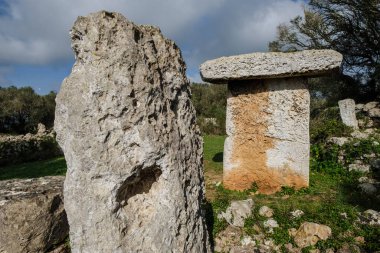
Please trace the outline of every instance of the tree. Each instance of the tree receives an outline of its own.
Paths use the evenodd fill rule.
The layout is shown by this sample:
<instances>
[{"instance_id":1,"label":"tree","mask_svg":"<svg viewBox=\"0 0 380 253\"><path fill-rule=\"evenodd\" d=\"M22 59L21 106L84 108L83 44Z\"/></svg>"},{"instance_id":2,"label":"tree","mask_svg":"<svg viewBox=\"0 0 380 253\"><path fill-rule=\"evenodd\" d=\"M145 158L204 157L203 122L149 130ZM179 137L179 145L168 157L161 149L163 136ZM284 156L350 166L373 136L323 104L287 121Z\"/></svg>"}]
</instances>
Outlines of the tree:
<instances>
[{"instance_id":1,"label":"tree","mask_svg":"<svg viewBox=\"0 0 380 253\"><path fill-rule=\"evenodd\" d=\"M54 122L55 98L56 94L52 92L44 96L37 95L31 87L17 88L13 86L6 88L0 88L0 132L5 133L11 133L24 134L28 132L35 132L38 123L43 123L48 127L52 127Z\"/></svg>"},{"instance_id":2,"label":"tree","mask_svg":"<svg viewBox=\"0 0 380 253\"><path fill-rule=\"evenodd\" d=\"M310 0L309 4L304 11L304 17L299 16L291 20L289 25L282 24L277 27L277 39L269 44L270 51L294 51L306 49L333 49L343 54L343 71L340 80L343 78L350 79L349 76L355 79L357 84L360 86L360 90L368 99L372 99L380 94L380 0ZM354 83L351 83L351 89L355 89Z\"/></svg>"}]
</instances>

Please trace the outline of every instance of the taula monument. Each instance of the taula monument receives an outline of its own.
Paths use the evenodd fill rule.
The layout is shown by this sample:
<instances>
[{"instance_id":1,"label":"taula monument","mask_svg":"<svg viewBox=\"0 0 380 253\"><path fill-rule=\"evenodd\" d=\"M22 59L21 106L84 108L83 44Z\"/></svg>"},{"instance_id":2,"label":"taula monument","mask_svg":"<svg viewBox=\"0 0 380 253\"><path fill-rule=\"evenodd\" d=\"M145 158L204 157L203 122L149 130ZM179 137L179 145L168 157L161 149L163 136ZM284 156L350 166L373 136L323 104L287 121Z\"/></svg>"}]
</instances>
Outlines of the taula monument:
<instances>
[{"instance_id":1,"label":"taula monument","mask_svg":"<svg viewBox=\"0 0 380 253\"><path fill-rule=\"evenodd\" d=\"M189 82L185 74L185 66L179 48L171 41L163 37L159 29L151 26L135 25L120 14L101 11L85 17L79 17L71 30L72 47L77 59L69 77L65 79L57 98L55 126L58 141L64 152L68 168L64 189L65 208L70 226L71 252L210 252L209 240L201 206L204 196L204 184L202 160L202 140L196 123L195 112L190 100Z\"/></svg>"},{"instance_id":2,"label":"taula monument","mask_svg":"<svg viewBox=\"0 0 380 253\"><path fill-rule=\"evenodd\" d=\"M342 61L342 55L332 50L311 50L291 53L256 53L220 58L208 61L200 66L202 80L213 83L228 83L228 89L226 125L227 138L224 145L223 182L226 188L234 190L243 190L251 188L254 183L258 186L260 193L270 194L280 190L282 185L298 188L309 186L309 115L310 97L307 82L307 77L324 75L339 69Z\"/></svg>"}]
</instances>

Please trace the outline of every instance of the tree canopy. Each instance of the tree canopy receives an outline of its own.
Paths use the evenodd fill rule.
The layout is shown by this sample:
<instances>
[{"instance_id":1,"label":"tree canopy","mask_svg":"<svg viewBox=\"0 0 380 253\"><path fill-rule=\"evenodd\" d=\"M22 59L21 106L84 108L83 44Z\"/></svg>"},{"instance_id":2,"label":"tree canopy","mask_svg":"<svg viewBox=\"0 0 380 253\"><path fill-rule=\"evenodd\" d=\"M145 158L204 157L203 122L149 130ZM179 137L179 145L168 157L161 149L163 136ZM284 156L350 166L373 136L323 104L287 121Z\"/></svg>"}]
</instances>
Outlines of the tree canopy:
<instances>
[{"instance_id":1,"label":"tree canopy","mask_svg":"<svg viewBox=\"0 0 380 253\"><path fill-rule=\"evenodd\" d=\"M304 11L304 17L298 16L291 20L289 24L282 24L277 27L277 39L269 43L269 49L272 51L294 51L308 49L333 49L343 54L343 71L341 77L352 82L349 77L354 79L360 88L360 92L370 99L380 95L380 0L310 0ZM351 89L355 89L353 83L351 83Z\"/></svg>"},{"instance_id":2,"label":"tree canopy","mask_svg":"<svg viewBox=\"0 0 380 253\"><path fill-rule=\"evenodd\" d=\"M13 86L6 88L0 87L0 133L12 133L23 134L35 131L38 123L42 123L49 127L53 127L54 121L55 102L56 92L51 92L43 97L39 95L30 87L17 88Z\"/></svg>"}]
</instances>

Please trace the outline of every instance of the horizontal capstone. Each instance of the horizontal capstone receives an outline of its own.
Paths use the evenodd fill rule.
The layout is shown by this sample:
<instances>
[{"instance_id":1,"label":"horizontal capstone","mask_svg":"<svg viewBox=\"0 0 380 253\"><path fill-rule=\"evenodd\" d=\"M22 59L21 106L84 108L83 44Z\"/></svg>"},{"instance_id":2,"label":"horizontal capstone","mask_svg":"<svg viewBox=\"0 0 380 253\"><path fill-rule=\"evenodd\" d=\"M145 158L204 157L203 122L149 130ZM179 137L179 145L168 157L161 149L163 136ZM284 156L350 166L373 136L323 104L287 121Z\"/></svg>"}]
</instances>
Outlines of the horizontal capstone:
<instances>
[{"instance_id":1,"label":"horizontal capstone","mask_svg":"<svg viewBox=\"0 0 380 253\"><path fill-rule=\"evenodd\" d=\"M200 66L200 71L203 81L214 83L224 83L233 80L267 79L270 78L281 78L299 76L317 76L324 75L339 69L343 58L341 54L333 50L307 50L303 51L285 53L279 52L257 53L245 54L227 57L223 57L207 61Z\"/></svg>"}]
</instances>

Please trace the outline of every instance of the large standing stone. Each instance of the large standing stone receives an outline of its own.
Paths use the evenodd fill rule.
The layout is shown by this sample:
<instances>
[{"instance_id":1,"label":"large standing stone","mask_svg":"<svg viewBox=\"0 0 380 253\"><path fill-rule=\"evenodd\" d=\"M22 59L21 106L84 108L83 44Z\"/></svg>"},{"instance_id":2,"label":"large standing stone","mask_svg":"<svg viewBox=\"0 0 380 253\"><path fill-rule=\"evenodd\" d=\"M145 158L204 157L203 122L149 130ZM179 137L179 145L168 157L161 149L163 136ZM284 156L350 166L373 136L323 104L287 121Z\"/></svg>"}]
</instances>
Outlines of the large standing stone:
<instances>
[{"instance_id":1,"label":"large standing stone","mask_svg":"<svg viewBox=\"0 0 380 253\"><path fill-rule=\"evenodd\" d=\"M63 205L63 195L62 191L64 178L63 176L56 176L54 177L46 177L35 179L20 179L0 181L0 252L5 253L48 252L56 245L63 243L69 232L66 214Z\"/></svg>"},{"instance_id":2,"label":"large standing stone","mask_svg":"<svg viewBox=\"0 0 380 253\"><path fill-rule=\"evenodd\" d=\"M356 118L355 101L352 99L344 99L346 100L342 100L338 101L338 103L340 111L340 115L342 120L344 124L355 129L358 129L358 122Z\"/></svg>"},{"instance_id":3,"label":"large standing stone","mask_svg":"<svg viewBox=\"0 0 380 253\"><path fill-rule=\"evenodd\" d=\"M343 57L338 53L331 50L312 50L293 53L257 53L221 58L205 62L200 68L203 80L216 83L228 83L229 94L227 100L226 128L227 136L224 147L223 176L224 186L229 189L238 190L250 189L254 183L258 185L260 192L269 194L280 190L282 186L290 186L298 188L308 186L309 178L309 111L310 97L308 89L306 76L318 76L338 69Z\"/></svg>"},{"instance_id":4,"label":"large standing stone","mask_svg":"<svg viewBox=\"0 0 380 253\"><path fill-rule=\"evenodd\" d=\"M65 79L57 98L55 128L59 144L63 148L68 167L64 190L66 209L70 226L70 241L74 252L209 252L210 248L201 206L204 195L204 185L202 167L202 142L196 122L195 111L190 101L189 83L185 74L185 66L178 48L172 41L166 39L157 28L150 26L137 26L119 14L105 11L78 18L71 32L72 46L76 56L76 62L69 77Z\"/></svg>"}]
</instances>

